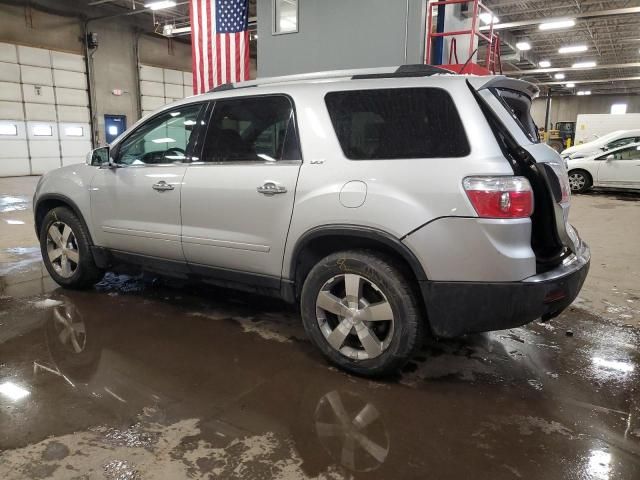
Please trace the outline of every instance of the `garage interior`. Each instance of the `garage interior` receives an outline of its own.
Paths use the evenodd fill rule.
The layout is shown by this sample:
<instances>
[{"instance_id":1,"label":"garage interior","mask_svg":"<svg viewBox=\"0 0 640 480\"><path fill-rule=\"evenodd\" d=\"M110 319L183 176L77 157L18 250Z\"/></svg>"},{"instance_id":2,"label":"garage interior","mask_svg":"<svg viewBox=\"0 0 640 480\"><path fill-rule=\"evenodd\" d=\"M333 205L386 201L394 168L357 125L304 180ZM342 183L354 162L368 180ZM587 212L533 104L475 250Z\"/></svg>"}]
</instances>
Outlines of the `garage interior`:
<instances>
[{"instance_id":1,"label":"garage interior","mask_svg":"<svg viewBox=\"0 0 640 480\"><path fill-rule=\"evenodd\" d=\"M84 165L91 150L107 144L158 109L196 94L191 1L103 0L0 0L0 479L166 479L199 478L277 479L558 478L613 480L640 479L640 159L640 0L247 0L248 80L325 71L423 64L442 65L462 74L499 75L531 82L540 90L530 109L541 140L560 153L609 137L583 158L561 154L574 188L571 162L591 157L615 163L617 151L630 152L623 175L612 183L594 177L571 195L570 220L591 248L591 269L578 298L560 316L520 327L444 340L429 337L403 370L390 378L368 379L345 373L327 363L307 338L296 306L268 297L137 271L109 271L93 290L62 289L47 273L34 227L33 196L40 177L61 167Z\"/></svg>"}]
</instances>

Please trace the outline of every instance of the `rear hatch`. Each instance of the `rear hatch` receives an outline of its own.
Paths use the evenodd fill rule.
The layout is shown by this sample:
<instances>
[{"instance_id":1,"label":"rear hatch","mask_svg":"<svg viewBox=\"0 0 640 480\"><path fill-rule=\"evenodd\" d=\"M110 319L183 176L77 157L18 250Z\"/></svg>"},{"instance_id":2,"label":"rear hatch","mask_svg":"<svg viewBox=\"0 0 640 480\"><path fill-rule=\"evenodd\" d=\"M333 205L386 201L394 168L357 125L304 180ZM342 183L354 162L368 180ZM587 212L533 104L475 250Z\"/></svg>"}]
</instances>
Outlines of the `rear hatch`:
<instances>
[{"instance_id":1,"label":"rear hatch","mask_svg":"<svg viewBox=\"0 0 640 480\"><path fill-rule=\"evenodd\" d=\"M570 203L570 191L567 172L560 155L548 145L540 142L537 128L530 113L531 103L538 93L538 88L530 83L504 77L469 77L468 84L490 125L505 157L511 164L515 174L526 177L531 184L534 192L535 208L532 217L532 248L536 255L538 274L547 271L558 265L568 256L576 252L579 246L579 237L568 222Z\"/></svg>"}]
</instances>

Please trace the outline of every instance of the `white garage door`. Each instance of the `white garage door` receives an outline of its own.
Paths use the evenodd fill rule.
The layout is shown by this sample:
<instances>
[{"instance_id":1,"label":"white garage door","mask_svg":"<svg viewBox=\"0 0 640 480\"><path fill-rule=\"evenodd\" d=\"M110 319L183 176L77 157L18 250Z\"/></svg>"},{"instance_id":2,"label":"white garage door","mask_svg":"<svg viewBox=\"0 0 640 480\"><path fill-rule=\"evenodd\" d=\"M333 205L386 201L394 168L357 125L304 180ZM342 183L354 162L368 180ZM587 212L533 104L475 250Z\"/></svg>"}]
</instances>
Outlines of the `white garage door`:
<instances>
[{"instance_id":1,"label":"white garage door","mask_svg":"<svg viewBox=\"0 0 640 480\"><path fill-rule=\"evenodd\" d=\"M140 86L142 113L143 117L164 105L191 95L193 95L193 90L192 73L178 70L167 69L145 65L140 65Z\"/></svg>"},{"instance_id":2,"label":"white garage door","mask_svg":"<svg viewBox=\"0 0 640 480\"><path fill-rule=\"evenodd\" d=\"M86 154L91 149L89 104L84 59L79 55L5 43L0 43L0 176L40 174L62 165L83 162Z\"/></svg>"}]
</instances>

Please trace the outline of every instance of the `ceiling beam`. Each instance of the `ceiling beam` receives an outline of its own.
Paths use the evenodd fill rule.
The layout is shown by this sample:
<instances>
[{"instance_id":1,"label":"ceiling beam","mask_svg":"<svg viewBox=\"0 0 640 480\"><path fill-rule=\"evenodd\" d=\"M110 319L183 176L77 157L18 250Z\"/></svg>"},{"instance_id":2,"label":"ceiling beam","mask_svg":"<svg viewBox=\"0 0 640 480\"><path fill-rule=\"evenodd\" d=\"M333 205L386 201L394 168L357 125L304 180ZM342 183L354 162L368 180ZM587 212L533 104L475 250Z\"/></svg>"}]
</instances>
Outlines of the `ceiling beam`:
<instances>
[{"instance_id":1,"label":"ceiling beam","mask_svg":"<svg viewBox=\"0 0 640 480\"><path fill-rule=\"evenodd\" d=\"M512 22L498 23L493 25L493 30L504 30L515 29L527 26L556 21L563 20L570 18L578 20L583 20L593 18L598 18L618 15L622 15L640 13L640 7L625 7L627 8L622 8L579 13L558 17L537 18ZM488 25L480 27L480 31L488 31L491 26Z\"/></svg>"},{"instance_id":2,"label":"ceiling beam","mask_svg":"<svg viewBox=\"0 0 640 480\"><path fill-rule=\"evenodd\" d=\"M581 84L589 84L604 83L617 82L636 81L640 81L640 76L633 77L613 77L601 79L579 80L569 80L546 82L539 82L535 85L545 86L558 85L565 85L566 83Z\"/></svg>"},{"instance_id":3,"label":"ceiling beam","mask_svg":"<svg viewBox=\"0 0 640 480\"><path fill-rule=\"evenodd\" d=\"M534 74L549 73L573 71L589 71L613 69L636 68L640 67L640 62L630 62L632 63L610 64L602 64L594 67L582 68L575 68L567 67L561 68L559 67L531 69L527 70L518 70L504 71L504 75L523 75Z\"/></svg>"}]
</instances>

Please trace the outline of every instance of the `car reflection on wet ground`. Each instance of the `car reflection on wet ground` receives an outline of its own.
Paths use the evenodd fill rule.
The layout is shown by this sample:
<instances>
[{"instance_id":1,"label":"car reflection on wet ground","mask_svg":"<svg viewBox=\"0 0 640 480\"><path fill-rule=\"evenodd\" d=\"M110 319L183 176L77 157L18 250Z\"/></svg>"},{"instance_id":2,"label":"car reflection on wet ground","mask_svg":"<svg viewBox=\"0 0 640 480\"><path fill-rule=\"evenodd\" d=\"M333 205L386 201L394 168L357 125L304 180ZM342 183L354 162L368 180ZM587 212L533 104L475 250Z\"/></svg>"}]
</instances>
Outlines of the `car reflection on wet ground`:
<instances>
[{"instance_id":1,"label":"car reflection on wet ground","mask_svg":"<svg viewBox=\"0 0 640 480\"><path fill-rule=\"evenodd\" d=\"M296 311L280 302L239 293L194 286L169 287L160 282L110 274L94 291L78 292L59 289L36 297L2 298L0 345L0 478L287 478L492 478L551 478L640 479L640 336L637 330L601 320L573 307L549 324L535 323L523 328L466 337L455 341L429 341L399 377L377 382L350 376L328 366L305 338Z\"/></svg>"}]
</instances>

